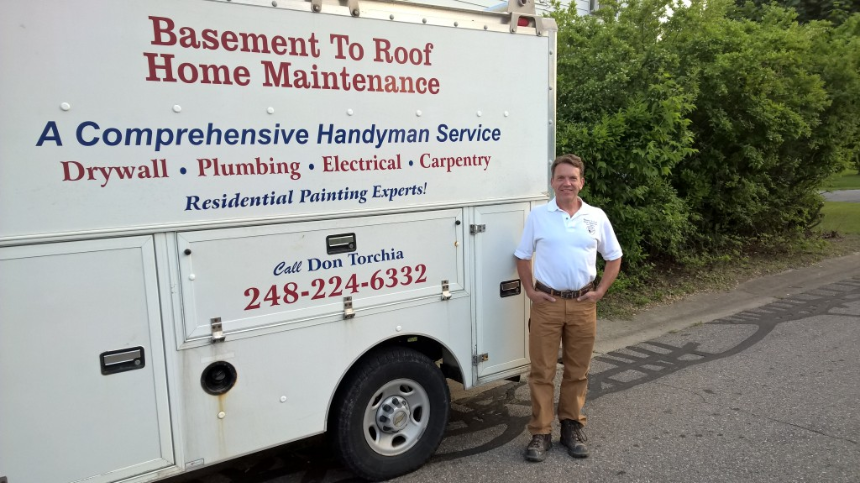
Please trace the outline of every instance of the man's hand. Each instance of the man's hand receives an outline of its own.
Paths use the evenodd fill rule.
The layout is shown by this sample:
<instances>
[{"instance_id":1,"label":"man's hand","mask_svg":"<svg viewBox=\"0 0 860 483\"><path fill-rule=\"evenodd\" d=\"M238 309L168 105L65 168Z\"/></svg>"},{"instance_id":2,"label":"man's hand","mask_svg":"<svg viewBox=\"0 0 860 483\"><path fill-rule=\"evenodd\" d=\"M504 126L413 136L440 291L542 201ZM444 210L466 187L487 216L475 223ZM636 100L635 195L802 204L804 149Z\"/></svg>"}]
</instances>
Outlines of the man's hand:
<instances>
[{"instance_id":1,"label":"man's hand","mask_svg":"<svg viewBox=\"0 0 860 483\"><path fill-rule=\"evenodd\" d=\"M617 277L620 270L621 258L615 260L607 261L604 269L604 273L599 285L599 286L578 298L577 301L591 301L596 302L603 298L609 288L614 282Z\"/></svg>"},{"instance_id":2,"label":"man's hand","mask_svg":"<svg viewBox=\"0 0 860 483\"><path fill-rule=\"evenodd\" d=\"M583 302L587 301L596 302L603 298L606 292L602 292L595 289L588 292L577 299L578 302Z\"/></svg>"},{"instance_id":3,"label":"man's hand","mask_svg":"<svg viewBox=\"0 0 860 483\"><path fill-rule=\"evenodd\" d=\"M532 289L531 290L527 289L526 292L527 297L534 303L553 302L557 300L551 296L547 293Z\"/></svg>"},{"instance_id":4,"label":"man's hand","mask_svg":"<svg viewBox=\"0 0 860 483\"><path fill-rule=\"evenodd\" d=\"M546 293L538 291L534 288L534 284L532 276L531 265L531 261L517 258L516 263L518 274L521 280L521 283L526 292L527 297L534 303L555 302L555 298Z\"/></svg>"}]
</instances>

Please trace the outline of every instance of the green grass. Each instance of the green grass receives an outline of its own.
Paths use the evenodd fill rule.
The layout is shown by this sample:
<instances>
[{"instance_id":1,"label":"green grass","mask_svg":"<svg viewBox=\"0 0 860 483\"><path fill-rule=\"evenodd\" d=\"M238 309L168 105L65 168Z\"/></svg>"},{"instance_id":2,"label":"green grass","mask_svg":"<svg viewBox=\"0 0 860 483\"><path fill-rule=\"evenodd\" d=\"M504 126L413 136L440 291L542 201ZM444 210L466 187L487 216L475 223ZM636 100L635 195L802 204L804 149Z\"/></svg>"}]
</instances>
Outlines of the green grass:
<instances>
[{"instance_id":1,"label":"green grass","mask_svg":"<svg viewBox=\"0 0 860 483\"><path fill-rule=\"evenodd\" d=\"M730 290L744 281L770 274L811 265L823 259L834 258L860 252L860 231L846 232L846 226L854 226L855 230L860 229L860 203L825 203L825 220L822 225L829 228L828 223L839 223L840 215L830 213L831 205L849 205L848 210L857 210L851 222L842 221L838 229L823 232L821 237L814 237L792 248L780 251L766 251L752 250L739 254L726 255L723 260L719 260L704 267L679 267L657 266L645 284L633 287L621 283L613 286L609 293L598 305L598 316L607 319L629 319L638 313L658 305L674 303L696 293Z\"/></svg>"},{"instance_id":2,"label":"green grass","mask_svg":"<svg viewBox=\"0 0 860 483\"><path fill-rule=\"evenodd\" d=\"M844 202L825 202L822 209L823 219L821 224L821 228L824 233L853 234L860 234L860 203Z\"/></svg>"},{"instance_id":3,"label":"green grass","mask_svg":"<svg viewBox=\"0 0 860 483\"><path fill-rule=\"evenodd\" d=\"M849 168L840 173L838 173L825 180L824 184L822 188L827 191L843 190L856 189L860 189L860 176L856 168Z\"/></svg>"}]
</instances>

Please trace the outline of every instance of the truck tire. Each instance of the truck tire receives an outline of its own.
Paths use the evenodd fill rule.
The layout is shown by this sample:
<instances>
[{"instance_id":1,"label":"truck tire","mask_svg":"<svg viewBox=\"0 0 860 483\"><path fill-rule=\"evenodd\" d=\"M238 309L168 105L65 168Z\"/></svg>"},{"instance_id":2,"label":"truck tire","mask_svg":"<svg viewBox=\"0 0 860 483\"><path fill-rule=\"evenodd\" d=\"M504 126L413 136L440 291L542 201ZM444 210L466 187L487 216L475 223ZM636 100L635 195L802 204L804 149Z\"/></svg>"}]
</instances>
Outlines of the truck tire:
<instances>
[{"instance_id":1,"label":"truck tire","mask_svg":"<svg viewBox=\"0 0 860 483\"><path fill-rule=\"evenodd\" d=\"M428 357L414 350L398 347L388 347L371 354L355 369L352 376L343 382L333 409L330 433L334 449L345 466L361 478L374 481L392 478L415 470L425 463L438 448L446 428L450 406L450 395L447 383L441 371Z\"/></svg>"}]
</instances>

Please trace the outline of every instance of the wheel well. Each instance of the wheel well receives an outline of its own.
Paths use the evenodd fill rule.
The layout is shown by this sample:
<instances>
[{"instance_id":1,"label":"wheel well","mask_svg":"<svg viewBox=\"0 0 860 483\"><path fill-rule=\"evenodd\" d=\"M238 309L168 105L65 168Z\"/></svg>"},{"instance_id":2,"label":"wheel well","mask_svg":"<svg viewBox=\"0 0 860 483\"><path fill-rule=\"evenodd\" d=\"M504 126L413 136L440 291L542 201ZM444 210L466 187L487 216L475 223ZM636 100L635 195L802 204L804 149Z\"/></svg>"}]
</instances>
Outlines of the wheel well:
<instances>
[{"instance_id":1,"label":"wheel well","mask_svg":"<svg viewBox=\"0 0 860 483\"><path fill-rule=\"evenodd\" d=\"M417 335L398 336L384 341L371 350L375 350L382 347L397 346L409 348L417 351L425 355L433 361L437 361L443 358L444 347L437 341L431 338Z\"/></svg>"},{"instance_id":2,"label":"wheel well","mask_svg":"<svg viewBox=\"0 0 860 483\"><path fill-rule=\"evenodd\" d=\"M430 337L412 334L399 336L380 342L356 359L340 380L336 389L329 403L326 422L326 428L331 417L331 413L342 392L346 381L350 381L357 369L367 357L380 349L390 347L402 347L411 349L423 354L438 365L446 378L462 382L462 372L457 360L449 350L440 342Z\"/></svg>"}]
</instances>

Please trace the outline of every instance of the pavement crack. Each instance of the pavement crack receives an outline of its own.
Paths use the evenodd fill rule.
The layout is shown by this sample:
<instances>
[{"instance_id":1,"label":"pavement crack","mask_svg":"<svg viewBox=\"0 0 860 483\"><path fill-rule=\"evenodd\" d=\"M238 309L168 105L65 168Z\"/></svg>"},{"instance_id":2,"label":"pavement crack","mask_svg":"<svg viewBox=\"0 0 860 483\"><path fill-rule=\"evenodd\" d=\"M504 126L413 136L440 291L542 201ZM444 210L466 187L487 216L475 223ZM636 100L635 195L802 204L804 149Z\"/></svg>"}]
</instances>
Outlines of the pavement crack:
<instances>
[{"instance_id":1,"label":"pavement crack","mask_svg":"<svg viewBox=\"0 0 860 483\"><path fill-rule=\"evenodd\" d=\"M671 388L698 396L702 401L703 403L707 404L711 404L703 395L695 391L686 388L674 386L673 385L658 381L655 381L655 383L663 386Z\"/></svg>"},{"instance_id":2,"label":"pavement crack","mask_svg":"<svg viewBox=\"0 0 860 483\"><path fill-rule=\"evenodd\" d=\"M825 432L791 422L757 414L757 413L748 410L736 409L739 411L761 419L768 420L773 422L790 426L803 430L815 433L831 439L844 441L858 446L858 441L851 439L832 435ZM676 386L659 381L654 381L655 384L692 394L698 396L704 404L717 405L716 403L709 402L702 394L690 389Z\"/></svg>"},{"instance_id":3,"label":"pavement crack","mask_svg":"<svg viewBox=\"0 0 860 483\"><path fill-rule=\"evenodd\" d=\"M742 411L751 415L765 419L774 422L794 427L803 430L809 431L826 437L831 439L844 441L852 444L857 445L858 443L857 441L847 438L836 436L811 428L790 422L766 416L762 416L757 414L750 411Z\"/></svg>"}]
</instances>

